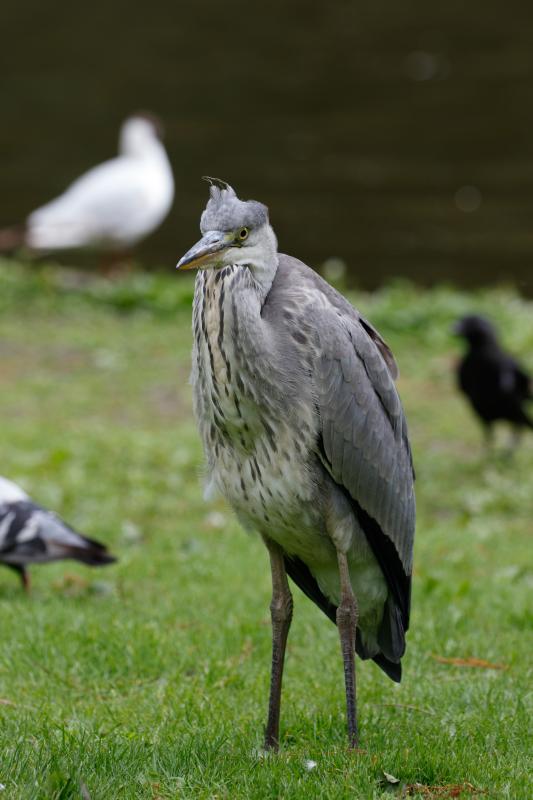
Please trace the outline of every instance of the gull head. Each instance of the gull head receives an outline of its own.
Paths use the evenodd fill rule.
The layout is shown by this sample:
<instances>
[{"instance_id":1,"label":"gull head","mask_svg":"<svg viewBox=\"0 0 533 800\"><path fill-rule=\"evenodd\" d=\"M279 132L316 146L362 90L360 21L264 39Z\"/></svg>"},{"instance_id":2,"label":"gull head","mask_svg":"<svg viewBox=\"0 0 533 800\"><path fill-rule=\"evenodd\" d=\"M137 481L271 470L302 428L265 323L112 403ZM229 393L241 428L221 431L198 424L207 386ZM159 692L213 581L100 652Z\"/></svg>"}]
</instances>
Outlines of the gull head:
<instances>
[{"instance_id":1,"label":"gull head","mask_svg":"<svg viewBox=\"0 0 533 800\"><path fill-rule=\"evenodd\" d=\"M142 112L131 116L126 119L122 125L120 132L119 143L119 150L122 155L142 155L156 142L162 139L163 135L163 126L159 119L153 114L146 112Z\"/></svg>"}]
</instances>

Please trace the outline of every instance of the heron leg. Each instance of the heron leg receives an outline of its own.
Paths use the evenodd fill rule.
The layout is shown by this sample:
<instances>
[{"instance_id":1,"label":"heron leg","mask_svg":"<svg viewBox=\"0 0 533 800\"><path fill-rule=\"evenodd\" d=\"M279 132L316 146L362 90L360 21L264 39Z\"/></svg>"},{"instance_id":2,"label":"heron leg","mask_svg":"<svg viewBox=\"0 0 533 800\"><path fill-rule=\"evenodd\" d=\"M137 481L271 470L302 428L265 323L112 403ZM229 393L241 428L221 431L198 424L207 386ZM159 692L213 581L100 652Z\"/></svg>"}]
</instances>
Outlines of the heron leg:
<instances>
[{"instance_id":1,"label":"heron leg","mask_svg":"<svg viewBox=\"0 0 533 800\"><path fill-rule=\"evenodd\" d=\"M348 735L350 747L355 748L358 744L356 705L355 647L356 631L358 616L357 603L351 586L347 555L338 551L338 561L340 578L341 594L340 603L337 609L336 618L340 639L344 670L346 697Z\"/></svg>"},{"instance_id":2,"label":"heron leg","mask_svg":"<svg viewBox=\"0 0 533 800\"><path fill-rule=\"evenodd\" d=\"M268 717L264 743L265 749L277 750L279 745L279 727L282 681L286 644L293 613L293 602L288 583L284 562L283 549L277 544L265 536L264 540L269 552L272 578L272 600L270 606L272 625L272 665Z\"/></svg>"}]
</instances>

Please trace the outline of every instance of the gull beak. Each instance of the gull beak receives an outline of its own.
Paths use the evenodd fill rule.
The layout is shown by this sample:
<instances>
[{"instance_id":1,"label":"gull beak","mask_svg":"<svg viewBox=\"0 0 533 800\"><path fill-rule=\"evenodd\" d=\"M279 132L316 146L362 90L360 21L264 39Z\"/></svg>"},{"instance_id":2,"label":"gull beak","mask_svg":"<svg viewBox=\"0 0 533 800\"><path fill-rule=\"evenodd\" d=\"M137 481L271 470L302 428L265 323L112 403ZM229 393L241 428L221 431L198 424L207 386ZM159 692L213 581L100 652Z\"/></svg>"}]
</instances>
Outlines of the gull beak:
<instances>
[{"instance_id":1,"label":"gull beak","mask_svg":"<svg viewBox=\"0 0 533 800\"><path fill-rule=\"evenodd\" d=\"M234 241L234 237L232 233L226 233L218 231L208 231L179 261L176 268L187 270L209 266L213 266L216 261L217 254L231 246Z\"/></svg>"}]
</instances>

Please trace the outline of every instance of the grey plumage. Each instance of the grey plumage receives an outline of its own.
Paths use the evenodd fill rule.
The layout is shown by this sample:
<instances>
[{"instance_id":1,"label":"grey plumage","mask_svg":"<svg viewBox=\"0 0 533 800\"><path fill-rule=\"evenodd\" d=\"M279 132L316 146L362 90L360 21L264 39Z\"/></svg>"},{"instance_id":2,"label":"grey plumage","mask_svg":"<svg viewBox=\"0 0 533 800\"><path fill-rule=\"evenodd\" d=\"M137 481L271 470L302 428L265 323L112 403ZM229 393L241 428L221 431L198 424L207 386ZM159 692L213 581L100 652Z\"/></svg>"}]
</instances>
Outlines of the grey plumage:
<instances>
[{"instance_id":1,"label":"grey plumage","mask_svg":"<svg viewBox=\"0 0 533 800\"><path fill-rule=\"evenodd\" d=\"M0 562L20 574L24 587L28 589L29 581L27 570L28 565L66 559L74 559L91 566L100 566L112 563L116 560L102 543L77 533L54 513L47 510L32 501L20 487L4 478L0 478Z\"/></svg>"},{"instance_id":2,"label":"grey plumage","mask_svg":"<svg viewBox=\"0 0 533 800\"><path fill-rule=\"evenodd\" d=\"M246 527L260 532L271 555L274 591L272 608L287 607L280 618L273 616L275 662L284 648L290 620L290 594L284 583L284 571L339 625L347 678L348 715L351 741L356 741L355 710L350 723L350 635L361 658L372 658L394 679L399 681L409 619L415 511L412 462L405 419L394 381L398 371L392 354L380 335L344 298L302 262L279 253L265 205L238 199L232 188L219 184L210 187L211 197L200 223L204 238L179 261L180 268L203 267L197 276L193 315L194 341L192 378L196 414L206 456L209 484L225 495ZM276 746L281 674L275 664L266 746Z\"/></svg>"},{"instance_id":3,"label":"grey plumage","mask_svg":"<svg viewBox=\"0 0 533 800\"><path fill-rule=\"evenodd\" d=\"M258 201L241 201L237 196L233 188L221 181L207 177L205 178L210 184L210 198L201 217L200 228L202 233L214 230L230 230L238 226L252 226L259 227L268 222L268 208Z\"/></svg>"},{"instance_id":4,"label":"grey plumage","mask_svg":"<svg viewBox=\"0 0 533 800\"><path fill-rule=\"evenodd\" d=\"M405 419L392 377L395 367L392 354L379 335L347 302L316 274L296 259L280 256L275 280L263 308L263 319L278 327L284 323L283 309L290 308L290 338L299 337L303 340L285 348L285 355L298 362L310 348L312 353L312 385L317 403L315 452L339 489L350 499L351 508L388 580L390 592L395 605L400 609L403 628L394 638L402 642L402 652L384 654L396 663L403 653L403 632L408 628L415 509L412 476L412 466ZM385 536L395 548L386 553L383 549ZM361 656L374 655L361 646ZM384 626L390 625L390 618L384 617ZM399 677L399 670L392 671Z\"/></svg>"}]
</instances>

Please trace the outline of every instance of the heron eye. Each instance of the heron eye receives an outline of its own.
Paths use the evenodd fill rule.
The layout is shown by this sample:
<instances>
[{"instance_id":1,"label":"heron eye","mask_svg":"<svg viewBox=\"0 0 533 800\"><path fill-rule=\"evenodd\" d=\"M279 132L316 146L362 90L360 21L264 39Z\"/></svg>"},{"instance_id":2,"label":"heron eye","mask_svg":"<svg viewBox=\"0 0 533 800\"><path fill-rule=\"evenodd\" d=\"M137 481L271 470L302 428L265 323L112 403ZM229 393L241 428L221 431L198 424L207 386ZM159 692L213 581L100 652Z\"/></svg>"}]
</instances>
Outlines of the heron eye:
<instances>
[{"instance_id":1,"label":"heron eye","mask_svg":"<svg viewBox=\"0 0 533 800\"><path fill-rule=\"evenodd\" d=\"M238 236L241 241L243 241L248 238L249 232L248 228L244 227L239 232Z\"/></svg>"}]
</instances>

